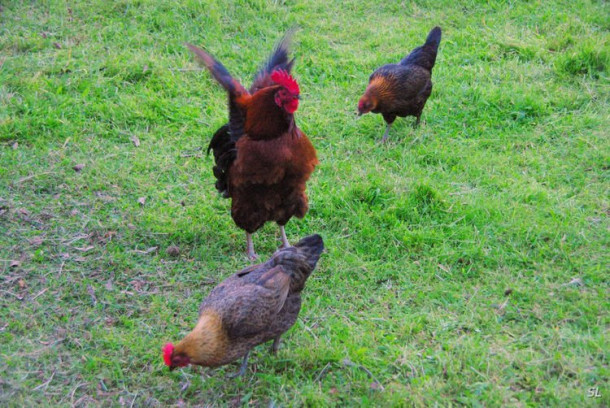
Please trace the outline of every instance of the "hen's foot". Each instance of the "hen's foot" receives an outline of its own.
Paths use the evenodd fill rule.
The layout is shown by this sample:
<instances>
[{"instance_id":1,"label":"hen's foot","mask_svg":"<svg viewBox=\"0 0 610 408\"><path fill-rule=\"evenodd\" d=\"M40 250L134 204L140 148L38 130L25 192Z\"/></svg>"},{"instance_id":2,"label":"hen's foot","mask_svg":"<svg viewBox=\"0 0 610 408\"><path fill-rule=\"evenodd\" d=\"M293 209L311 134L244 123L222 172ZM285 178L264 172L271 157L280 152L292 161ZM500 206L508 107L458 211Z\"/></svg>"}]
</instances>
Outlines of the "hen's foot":
<instances>
[{"instance_id":1,"label":"hen's foot","mask_svg":"<svg viewBox=\"0 0 610 408\"><path fill-rule=\"evenodd\" d=\"M240 368L237 373L231 374L227 376L230 378L236 378L242 376L246 373L247 366L249 354L249 350L244 357L244 358L240 367Z\"/></svg>"},{"instance_id":2,"label":"hen's foot","mask_svg":"<svg viewBox=\"0 0 610 408\"><path fill-rule=\"evenodd\" d=\"M280 336L279 336L274 339L271 349L271 353L275 355L278 352L281 341Z\"/></svg>"}]
</instances>

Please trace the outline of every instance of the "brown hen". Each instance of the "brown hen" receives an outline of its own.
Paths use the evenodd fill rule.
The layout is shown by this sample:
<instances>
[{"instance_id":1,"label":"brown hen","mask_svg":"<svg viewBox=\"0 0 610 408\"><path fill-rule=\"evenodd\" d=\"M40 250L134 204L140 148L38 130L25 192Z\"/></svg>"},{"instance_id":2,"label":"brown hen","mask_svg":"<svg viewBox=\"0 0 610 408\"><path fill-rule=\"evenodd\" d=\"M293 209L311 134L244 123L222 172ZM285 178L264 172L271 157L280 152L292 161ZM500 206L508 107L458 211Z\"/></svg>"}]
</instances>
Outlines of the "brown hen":
<instances>
[{"instance_id":1,"label":"brown hen","mask_svg":"<svg viewBox=\"0 0 610 408\"><path fill-rule=\"evenodd\" d=\"M430 32L424 45L417 47L398 64L388 64L379 68L370 76L368 85L364 94L359 101L358 106L359 116L368 112L381 113L387 124L385 132L381 141L386 142L392 124L397 117L416 116L415 127L419 124L422 111L432 91L431 73L435 63L438 49L441 39L441 27L435 27Z\"/></svg>"},{"instance_id":2,"label":"brown hen","mask_svg":"<svg viewBox=\"0 0 610 408\"><path fill-rule=\"evenodd\" d=\"M322 238L318 235L311 235L301 240L293 247L281 249L267 262L249 267L231 276L214 288L200 306L200 318L194 329L181 341L175 346L170 343L166 344L163 350L165 363L172 369L192 364L210 367L225 365L243 357L243 362L237 375L243 375L246 369L249 352L253 347L273 339L272 351L276 353L281 335L294 325L301 308L301 293L308 278L315 268L324 247Z\"/></svg>"}]
</instances>

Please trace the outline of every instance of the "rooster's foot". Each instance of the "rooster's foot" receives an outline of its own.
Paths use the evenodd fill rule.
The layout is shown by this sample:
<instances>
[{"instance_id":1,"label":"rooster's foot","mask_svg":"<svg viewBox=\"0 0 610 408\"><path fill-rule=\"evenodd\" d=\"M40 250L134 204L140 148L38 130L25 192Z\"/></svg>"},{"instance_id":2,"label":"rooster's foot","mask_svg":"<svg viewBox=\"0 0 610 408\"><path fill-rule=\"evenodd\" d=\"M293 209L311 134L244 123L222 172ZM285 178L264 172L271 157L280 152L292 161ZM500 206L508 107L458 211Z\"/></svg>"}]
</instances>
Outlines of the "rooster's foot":
<instances>
[{"instance_id":1,"label":"rooster's foot","mask_svg":"<svg viewBox=\"0 0 610 408\"><path fill-rule=\"evenodd\" d=\"M255 253L252 238L252 234L246 232L247 246L247 254L248 258L252 261L256 261L260 257Z\"/></svg>"},{"instance_id":2,"label":"rooster's foot","mask_svg":"<svg viewBox=\"0 0 610 408\"><path fill-rule=\"evenodd\" d=\"M280 248L287 248L291 247L291 246L287 238L285 231L285 227L283 225L279 225L280 229L282 243L282 247Z\"/></svg>"}]
</instances>

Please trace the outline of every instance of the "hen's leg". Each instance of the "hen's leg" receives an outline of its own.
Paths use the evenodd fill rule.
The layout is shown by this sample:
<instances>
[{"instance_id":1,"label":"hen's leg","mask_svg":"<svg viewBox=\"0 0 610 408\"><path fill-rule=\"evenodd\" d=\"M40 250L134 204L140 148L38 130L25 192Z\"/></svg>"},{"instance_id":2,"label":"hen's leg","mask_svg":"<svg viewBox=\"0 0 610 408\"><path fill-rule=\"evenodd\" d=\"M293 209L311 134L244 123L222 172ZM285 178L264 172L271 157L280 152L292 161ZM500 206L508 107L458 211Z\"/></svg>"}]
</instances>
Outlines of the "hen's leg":
<instances>
[{"instance_id":1,"label":"hen's leg","mask_svg":"<svg viewBox=\"0 0 610 408\"><path fill-rule=\"evenodd\" d=\"M274 340L271 349L271 353L276 355L279 348L281 335L278 335Z\"/></svg>"},{"instance_id":2,"label":"hen's leg","mask_svg":"<svg viewBox=\"0 0 610 408\"><path fill-rule=\"evenodd\" d=\"M255 253L252 238L252 234L246 232L247 246L247 253L248 257L250 260L254 260L258 259L258 255Z\"/></svg>"},{"instance_id":3,"label":"hen's leg","mask_svg":"<svg viewBox=\"0 0 610 408\"><path fill-rule=\"evenodd\" d=\"M390 129L392 124L391 123L387 123L386 125L386 129L384 134L381 140L380 139L380 143L385 143L389 135Z\"/></svg>"},{"instance_id":4,"label":"hen's leg","mask_svg":"<svg viewBox=\"0 0 610 408\"><path fill-rule=\"evenodd\" d=\"M414 128L415 128L419 127L421 115L421 112L420 114L416 116L416 120L414 124Z\"/></svg>"},{"instance_id":5,"label":"hen's leg","mask_svg":"<svg viewBox=\"0 0 610 408\"><path fill-rule=\"evenodd\" d=\"M386 123L386 129L384 134L380 142L385 143L389 135L390 129L392 125L396 118L396 115L392 114L382 114L383 118Z\"/></svg>"},{"instance_id":6,"label":"hen's leg","mask_svg":"<svg viewBox=\"0 0 610 408\"><path fill-rule=\"evenodd\" d=\"M288 240L285 232L285 228L283 225L279 225L281 236L282 244L282 248L287 248L291 246Z\"/></svg>"},{"instance_id":7,"label":"hen's leg","mask_svg":"<svg viewBox=\"0 0 610 408\"><path fill-rule=\"evenodd\" d=\"M247 366L249 354L250 351L248 351L245 355L244 357L241 365L240 368L237 373L229 375L229 378L234 378L242 376L245 374Z\"/></svg>"}]
</instances>

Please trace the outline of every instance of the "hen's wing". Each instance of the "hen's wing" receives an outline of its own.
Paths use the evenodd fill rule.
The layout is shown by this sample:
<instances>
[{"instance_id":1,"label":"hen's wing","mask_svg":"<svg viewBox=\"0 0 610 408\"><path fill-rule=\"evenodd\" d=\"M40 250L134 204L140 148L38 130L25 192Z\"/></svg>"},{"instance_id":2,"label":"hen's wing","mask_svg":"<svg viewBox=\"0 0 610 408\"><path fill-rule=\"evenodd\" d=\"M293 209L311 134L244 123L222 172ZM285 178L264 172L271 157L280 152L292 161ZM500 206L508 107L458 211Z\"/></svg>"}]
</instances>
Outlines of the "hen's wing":
<instances>
[{"instance_id":1,"label":"hen's wing","mask_svg":"<svg viewBox=\"0 0 610 408\"><path fill-rule=\"evenodd\" d=\"M213 290L202 305L200 311L210 308L220 314L225 328L229 336L233 338L253 336L262 332L273 322L284 305L290 288L290 277L281 266L276 266L262 273L258 273L261 267L266 269L269 264L263 264L256 268L246 270L234 275Z\"/></svg>"},{"instance_id":2,"label":"hen's wing","mask_svg":"<svg viewBox=\"0 0 610 408\"><path fill-rule=\"evenodd\" d=\"M400 101L409 101L414 99L427 82L429 78L429 72L422 68L417 66L405 66L393 64L388 64L377 69L370 77L370 83L376 86L380 102L385 105Z\"/></svg>"}]
</instances>

